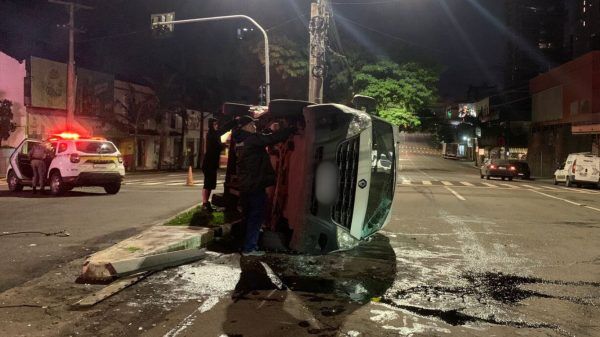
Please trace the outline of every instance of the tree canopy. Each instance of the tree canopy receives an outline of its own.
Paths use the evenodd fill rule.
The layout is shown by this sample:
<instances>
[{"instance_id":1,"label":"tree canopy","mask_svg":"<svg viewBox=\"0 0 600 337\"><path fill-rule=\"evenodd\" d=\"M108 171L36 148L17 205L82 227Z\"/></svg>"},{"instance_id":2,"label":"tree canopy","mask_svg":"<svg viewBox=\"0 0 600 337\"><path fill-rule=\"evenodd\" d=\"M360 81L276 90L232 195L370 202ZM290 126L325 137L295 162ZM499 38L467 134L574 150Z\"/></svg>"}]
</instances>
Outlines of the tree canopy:
<instances>
[{"instance_id":1,"label":"tree canopy","mask_svg":"<svg viewBox=\"0 0 600 337\"><path fill-rule=\"evenodd\" d=\"M436 71L424 67L413 62L398 64L388 60L382 60L375 63L363 65L354 75L354 89L359 94L373 97L377 102L377 112L379 116L396 125L406 128L418 127L421 123L417 116L417 112L427 107L437 100L437 84L439 77Z\"/></svg>"},{"instance_id":2,"label":"tree canopy","mask_svg":"<svg viewBox=\"0 0 600 337\"><path fill-rule=\"evenodd\" d=\"M4 99L5 100L0 100L0 146L3 140L7 140L11 133L16 130L16 124L12 121L13 115L11 107L12 107L12 102L8 100Z\"/></svg>"}]
</instances>

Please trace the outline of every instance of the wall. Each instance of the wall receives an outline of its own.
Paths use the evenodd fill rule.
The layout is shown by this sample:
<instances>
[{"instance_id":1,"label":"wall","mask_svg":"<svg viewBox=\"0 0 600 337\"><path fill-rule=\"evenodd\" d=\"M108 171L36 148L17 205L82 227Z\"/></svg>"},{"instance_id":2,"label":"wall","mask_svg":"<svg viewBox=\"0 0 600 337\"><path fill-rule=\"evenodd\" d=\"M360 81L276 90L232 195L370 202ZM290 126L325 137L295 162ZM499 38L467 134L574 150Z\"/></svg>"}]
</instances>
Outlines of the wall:
<instances>
[{"instance_id":1,"label":"wall","mask_svg":"<svg viewBox=\"0 0 600 337\"><path fill-rule=\"evenodd\" d=\"M26 76L26 66L24 61L18 61L5 54L0 51L0 99L7 99L12 102L13 122L17 123L17 128L15 132L11 134L8 140L2 141L2 145L16 147L26 136L26 111L24 101L24 80Z\"/></svg>"}]
</instances>

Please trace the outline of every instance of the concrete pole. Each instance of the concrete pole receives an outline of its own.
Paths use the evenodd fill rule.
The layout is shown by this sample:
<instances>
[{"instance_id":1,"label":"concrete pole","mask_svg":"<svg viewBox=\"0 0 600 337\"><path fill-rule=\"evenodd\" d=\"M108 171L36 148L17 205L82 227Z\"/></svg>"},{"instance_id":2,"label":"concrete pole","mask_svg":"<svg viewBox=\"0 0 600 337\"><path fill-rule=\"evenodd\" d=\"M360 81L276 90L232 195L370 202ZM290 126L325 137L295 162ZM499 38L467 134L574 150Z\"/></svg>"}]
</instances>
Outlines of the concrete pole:
<instances>
[{"instance_id":1,"label":"concrete pole","mask_svg":"<svg viewBox=\"0 0 600 337\"><path fill-rule=\"evenodd\" d=\"M263 36L264 42L265 73L266 102L266 105L268 105L270 101L270 68L269 45L268 37L266 32L263 27L258 24L255 20L248 16L244 15L230 15L228 16L221 16L201 18L160 22L153 23L154 26L177 24L195 23L199 22L218 21L233 19L244 19L249 21L256 27L260 30Z\"/></svg>"},{"instance_id":2,"label":"concrete pole","mask_svg":"<svg viewBox=\"0 0 600 337\"><path fill-rule=\"evenodd\" d=\"M66 105L67 109L66 122L66 130L72 130L73 120L74 122L75 99L76 91L75 84L75 72L74 49L74 13L75 7L73 3L69 3L69 8L69 59L67 69L67 100Z\"/></svg>"},{"instance_id":3,"label":"concrete pole","mask_svg":"<svg viewBox=\"0 0 600 337\"><path fill-rule=\"evenodd\" d=\"M309 45L309 78L308 101L313 102L318 104L323 102L323 86L325 74L325 59L326 37L328 25L328 17L326 0L319 0L318 3L311 3L311 17L309 27L310 40Z\"/></svg>"}]
</instances>

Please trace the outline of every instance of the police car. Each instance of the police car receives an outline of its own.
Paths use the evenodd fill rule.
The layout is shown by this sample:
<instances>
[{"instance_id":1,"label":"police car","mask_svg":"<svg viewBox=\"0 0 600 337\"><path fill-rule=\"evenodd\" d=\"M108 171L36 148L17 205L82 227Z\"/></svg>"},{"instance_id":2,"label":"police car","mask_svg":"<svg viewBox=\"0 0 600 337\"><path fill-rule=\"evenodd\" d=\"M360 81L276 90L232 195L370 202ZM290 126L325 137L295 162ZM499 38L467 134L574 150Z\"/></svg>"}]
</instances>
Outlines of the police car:
<instances>
[{"instance_id":1,"label":"police car","mask_svg":"<svg viewBox=\"0 0 600 337\"><path fill-rule=\"evenodd\" d=\"M47 182L53 195L59 195L76 187L89 186L96 186L103 187L107 194L115 194L119 192L125 173L122 155L113 143L103 138L95 137L81 137L77 134L64 132L53 136L45 141L30 138L23 140L10 157L7 175L7 182L10 191L21 191L24 186L31 186L33 173L29 158L29 152L36 143L46 143L51 149L49 156L46 160L47 174Z\"/></svg>"}]
</instances>

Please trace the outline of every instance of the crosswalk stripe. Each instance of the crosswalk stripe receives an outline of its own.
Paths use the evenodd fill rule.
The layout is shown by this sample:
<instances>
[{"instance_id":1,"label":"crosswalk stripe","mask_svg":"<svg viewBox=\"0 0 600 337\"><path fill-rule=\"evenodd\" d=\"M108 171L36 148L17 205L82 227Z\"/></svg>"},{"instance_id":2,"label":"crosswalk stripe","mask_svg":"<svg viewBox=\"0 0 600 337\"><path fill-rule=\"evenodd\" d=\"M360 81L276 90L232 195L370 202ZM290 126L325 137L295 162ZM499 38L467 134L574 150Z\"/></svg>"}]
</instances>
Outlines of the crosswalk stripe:
<instances>
[{"instance_id":1,"label":"crosswalk stripe","mask_svg":"<svg viewBox=\"0 0 600 337\"><path fill-rule=\"evenodd\" d=\"M467 182L460 182L462 185L467 186L475 186L471 183Z\"/></svg>"},{"instance_id":2,"label":"crosswalk stripe","mask_svg":"<svg viewBox=\"0 0 600 337\"><path fill-rule=\"evenodd\" d=\"M493 184L482 182L483 185L494 188L498 188L498 186Z\"/></svg>"},{"instance_id":3,"label":"crosswalk stripe","mask_svg":"<svg viewBox=\"0 0 600 337\"><path fill-rule=\"evenodd\" d=\"M447 181L441 181L441 183L445 186L453 186L453 184L451 182Z\"/></svg>"},{"instance_id":4,"label":"crosswalk stripe","mask_svg":"<svg viewBox=\"0 0 600 337\"><path fill-rule=\"evenodd\" d=\"M519 187L511 184L503 183L497 183L500 185L508 187L514 189L519 189Z\"/></svg>"},{"instance_id":5,"label":"crosswalk stripe","mask_svg":"<svg viewBox=\"0 0 600 337\"><path fill-rule=\"evenodd\" d=\"M540 190L542 188L532 186L527 184L521 184L521 186L529 188L536 190Z\"/></svg>"},{"instance_id":6,"label":"crosswalk stripe","mask_svg":"<svg viewBox=\"0 0 600 337\"><path fill-rule=\"evenodd\" d=\"M422 181L422 184L425 185L432 185L431 181Z\"/></svg>"}]
</instances>

